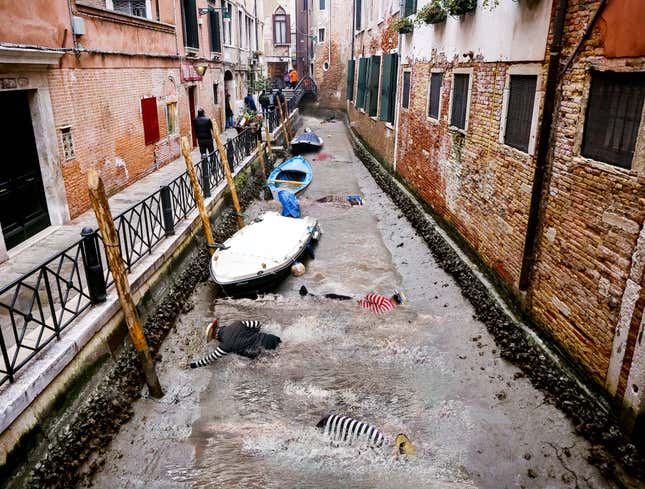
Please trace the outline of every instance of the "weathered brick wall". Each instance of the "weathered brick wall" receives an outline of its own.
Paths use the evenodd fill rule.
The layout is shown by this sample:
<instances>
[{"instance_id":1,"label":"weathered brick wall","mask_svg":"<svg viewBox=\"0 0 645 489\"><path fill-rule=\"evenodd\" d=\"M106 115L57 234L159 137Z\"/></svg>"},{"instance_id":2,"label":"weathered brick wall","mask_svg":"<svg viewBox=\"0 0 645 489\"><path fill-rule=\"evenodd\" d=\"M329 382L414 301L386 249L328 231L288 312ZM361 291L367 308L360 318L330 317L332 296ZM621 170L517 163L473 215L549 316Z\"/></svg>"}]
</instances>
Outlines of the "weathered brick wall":
<instances>
[{"instance_id":1,"label":"weathered brick wall","mask_svg":"<svg viewBox=\"0 0 645 489\"><path fill-rule=\"evenodd\" d=\"M188 134L190 126L186 96L179 83L179 70L175 68L63 69L49 71L49 84L56 128L71 125L75 151L75 159L65 161L59 130L57 130L59 153L71 217L75 217L89 208L86 183L88 169L92 167L98 170L104 181L108 193L112 194L140 179L180 155L178 144L168 146L166 130L164 84L170 75L177 82L178 110L178 121L182 134ZM140 99L156 95L158 104L158 118L161 141L156 144L145 145Z\"/></svg>"},{"instance_id":2,"label":"weathered brick wall","mask_svg":"<svg viewBox=\"0 0 645 489\"><path fill-rule=\"evenodd\" d=\"M347 74L346 56L341 56L341 48L338 41L332 39L331 44L331 58L329 55L329 43L319 44L315 47L314 66L314 71L313 75L318 87L318 101L322 107L331 108L344 108L346 104L346 80Z\"/></svg>"}]
</instances>

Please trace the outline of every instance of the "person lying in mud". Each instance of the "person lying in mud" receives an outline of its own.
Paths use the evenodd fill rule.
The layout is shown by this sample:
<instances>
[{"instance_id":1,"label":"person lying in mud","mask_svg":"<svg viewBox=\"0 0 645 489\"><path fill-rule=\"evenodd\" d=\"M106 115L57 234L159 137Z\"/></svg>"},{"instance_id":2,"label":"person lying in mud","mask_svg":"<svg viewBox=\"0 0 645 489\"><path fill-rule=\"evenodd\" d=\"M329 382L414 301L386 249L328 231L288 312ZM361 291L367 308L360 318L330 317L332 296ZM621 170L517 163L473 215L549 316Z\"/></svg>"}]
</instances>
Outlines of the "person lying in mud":
<instances>
[{"instance_id":1,"label":"person lying in mud","mask_svg":"<svg viewBox=\"0 0 645 489\"><path fill-rule=\"evenodd\" d=\"M382 449L386 443L386 437L375 427L365 422L357 420L348 416L344 416L332 414L328 414L321 419L315 427L320 430L336 444L342 443L350 446L354 445L365 446L375 449ZM396 460L401 456L416 455L416 449L406 434L400 433L396 437L392 446L392 455Z\"/></svg>"},{"instance_id":2,"label":"person lying in mud","mask_svg":"<svg viewBox=\"0 0 645 489\"><path fill-rule=\"evenodd\" d=\"M394 310L396 306L405 303L406 299L405 295L400 291L396 290L392 296L388 297L376 294L367 294L363 299L358 300L358 304L363 308L379 314ZM353 297L349 296L332 293L321 296L329 299L338 300L355 300ZM302 297L309 295L309 296L316 297L316 295L309 292L307 288L303 285L300 289L299 292Z\"/></svg>"},{"instance_id":3,"label":"person lying in mud","mask_svg":"<svg viewBox=\"0 0 645 489\"><path fill-rule=\"evenodd\" d=\"M190 362L190 368L194 368L203 367L211 364L230 353L234 353L249 358L254 359L261 353L262 349L271 350L276 349L282 340L276 335L261 332L261 323L258 321L237 321L225 326L219 326L217 318L206 328L206 342L217 340L217 345L214 351L207 355L197 360Z\"/></svg>"}]
</instances>

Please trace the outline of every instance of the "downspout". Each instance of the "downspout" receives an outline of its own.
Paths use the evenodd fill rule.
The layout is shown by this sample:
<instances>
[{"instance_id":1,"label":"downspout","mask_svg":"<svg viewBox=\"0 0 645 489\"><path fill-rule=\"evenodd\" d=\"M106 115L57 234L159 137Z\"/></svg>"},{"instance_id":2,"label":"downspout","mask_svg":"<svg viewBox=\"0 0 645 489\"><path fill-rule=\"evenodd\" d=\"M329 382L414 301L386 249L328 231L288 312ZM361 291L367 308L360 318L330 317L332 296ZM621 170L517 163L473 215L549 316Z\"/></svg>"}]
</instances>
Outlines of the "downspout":
<instances>
[{"instance_id":1,"label":"downspout","mask_svg":"<svg viewBox=\"0 0 645 489\"><path fill-rule=\"evenodd\" d=\"M395 140L393 160L392 162L393 172L396 173L398 158L398 146L399 126L400 104L398 98L395 98L396 107L395 108L395 117L394 122ZM403 35L399 32L398 36L397 53L397 79L396 92L398 93L402 76L402 60L401 51ZM399 17L404 13L404 0L400 0L399 5Z\"/></svg>"},{"instance_id":2,"label":"downspout","mask_svg":"<svg viewBox=\"0 0 645 489\"><path fill-rule=\"evenodd\" d=\"M328 15L329 17L329 22L328 45L328 66L330 70L331 68L331 61L332 49L331 45L332 33L332 8L333 0L330 0L329 3Z\"/></svg>"},{"instance_id":3,"label":"downspout","mask_svg":"<svg viewBox=\"0 0 645 489\"><path fill-rule=\"evenodd\" d=\"M76 34L74 33L73 24L73 17L72 0L67 0L70 24L70 31L72 35L73 44L73 48L77 56L79 55L78 50L78 42L77 44Z\"/></svg>"},{"instance_id":4,"label":"downspout","mask_svg":"<svg viewBox=\"0 0 645 489\"><path fill-rule=\"evenodd\" d=\"M545 87L543 112L540 124L538 149L537 150L527 228L522 261L522 265L519 282L519 289L523 291L528 289L531 283L531 277L535 261L535 257L544 200L546 178L549 162L550 150L553 138L552 131L555 114L555 105L557 88L559 81L560 64L564 26L565 19L568 6L568 0L558 0L555 15L553 39L550 48L548 69Z\"/></svg>"},{"instance_id":5,"label":"downspout","mask_svg":"<svg viewBox=\"0 0 645 489\"><path fill-rule=\"evenodd\" d=\"M352 23L351 44L351 59L355 59L355 37L356 27L355 23L356 17L356 0L353 0L352 4Z\"/></svg>"}]
</instances>

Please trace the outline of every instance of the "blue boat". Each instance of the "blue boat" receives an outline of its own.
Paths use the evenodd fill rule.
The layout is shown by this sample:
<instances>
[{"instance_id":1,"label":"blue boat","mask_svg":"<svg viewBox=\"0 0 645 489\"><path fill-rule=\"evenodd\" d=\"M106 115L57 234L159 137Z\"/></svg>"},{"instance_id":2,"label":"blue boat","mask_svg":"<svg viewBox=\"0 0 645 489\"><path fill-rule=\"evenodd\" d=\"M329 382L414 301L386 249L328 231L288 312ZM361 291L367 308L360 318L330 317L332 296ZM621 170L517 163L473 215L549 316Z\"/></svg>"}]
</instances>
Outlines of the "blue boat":
<instances>
[{"instance_id":1,"label":"blue boat","mask_svg":"<svg viewBox=\"0 0 645 489\"><path fill-rule=\"evenodd\" d=\"M311 183L313 175L312 169L309 163L301 156L295 156L285 161L274 169L267 180L267 184L272 193L274 199L278 199L278 192L281 190L287 190L295 194L305 189Z\"/></svg>"}]
</instances>

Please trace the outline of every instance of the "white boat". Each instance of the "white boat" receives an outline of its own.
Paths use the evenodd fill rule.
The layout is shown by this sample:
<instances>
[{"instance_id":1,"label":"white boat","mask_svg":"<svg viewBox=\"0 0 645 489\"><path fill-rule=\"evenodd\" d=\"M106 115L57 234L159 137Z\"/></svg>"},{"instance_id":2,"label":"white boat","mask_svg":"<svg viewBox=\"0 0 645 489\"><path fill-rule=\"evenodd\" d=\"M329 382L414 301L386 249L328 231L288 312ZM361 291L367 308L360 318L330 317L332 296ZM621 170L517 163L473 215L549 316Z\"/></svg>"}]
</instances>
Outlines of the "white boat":
<instances>
[{"instance_id":1,"label":"white boat","mask_svg":"<svg viewBox=\"0 0 645 489\"><path fill-rule=\"evenodd\" d=\"M222 248L215 251L210 262L210 278L219 285L227 295L236 295L261 292L274 286L290 272L291 265L305 253L312 240L317 240L321 233L317 220L311 217L297 219L284 217L275 212L266 212L260 218L241 229L225 242Z\"/></svg>"}]
</instances>

